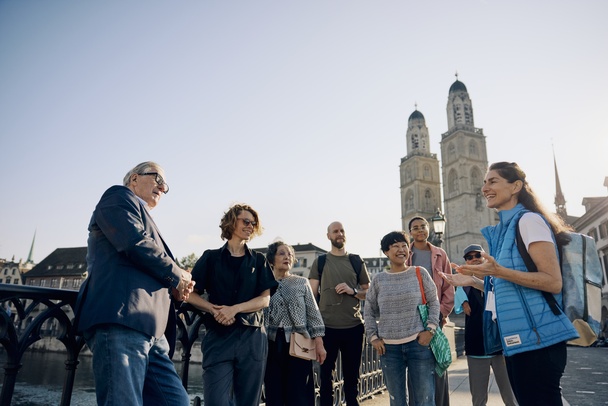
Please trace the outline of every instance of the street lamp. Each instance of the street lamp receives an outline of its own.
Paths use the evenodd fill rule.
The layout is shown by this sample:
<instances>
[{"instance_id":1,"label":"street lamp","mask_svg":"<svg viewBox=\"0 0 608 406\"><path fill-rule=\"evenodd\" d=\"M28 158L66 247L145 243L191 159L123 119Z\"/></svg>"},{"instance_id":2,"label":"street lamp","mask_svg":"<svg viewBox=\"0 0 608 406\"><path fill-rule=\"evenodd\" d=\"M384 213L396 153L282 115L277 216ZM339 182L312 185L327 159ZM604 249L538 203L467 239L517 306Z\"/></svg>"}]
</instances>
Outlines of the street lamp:
<instances>
[{"instance_id":1,"label":"street lamp","mask_svg":"<svg viewBox=\"0 0 608 406\"><path fill-rule=\"evenodd\" d=\"M432 224L438 247L442 247L441 246L443 242L442 237L445 231L445 227L446 223L445 216L441 212L439 208L436 213L430 220Z\"/></svg>"}]
</instances>

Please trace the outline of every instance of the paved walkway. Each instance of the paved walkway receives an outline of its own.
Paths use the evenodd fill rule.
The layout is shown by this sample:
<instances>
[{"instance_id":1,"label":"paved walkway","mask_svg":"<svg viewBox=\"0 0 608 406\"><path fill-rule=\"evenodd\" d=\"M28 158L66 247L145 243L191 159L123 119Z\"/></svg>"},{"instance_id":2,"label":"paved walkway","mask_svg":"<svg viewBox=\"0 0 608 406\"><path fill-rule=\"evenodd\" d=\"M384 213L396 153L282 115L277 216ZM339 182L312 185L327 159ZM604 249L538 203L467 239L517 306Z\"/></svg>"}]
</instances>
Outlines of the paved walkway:
<instances>
[{"instance_id":1,"label":"paved walkway","mask_svg":"<svg viewBox=\"0 0 608 406\"><path fill-rule=\"evenodd\" d=\"M568 363L562 381L562 390L564 398L564 406L585 406L608 405L608 348L592 348L568 347ZM451 406L464 406L471 405L471 396L469 391L468 372L466 357L462 356L455 360L449 368L450 400ZM504 405L492 374L490 381L489 397L487 406L499 406ZM386 392L363 402L361 406L389 406L389 396Z\"/></svg>"}]
</instances>

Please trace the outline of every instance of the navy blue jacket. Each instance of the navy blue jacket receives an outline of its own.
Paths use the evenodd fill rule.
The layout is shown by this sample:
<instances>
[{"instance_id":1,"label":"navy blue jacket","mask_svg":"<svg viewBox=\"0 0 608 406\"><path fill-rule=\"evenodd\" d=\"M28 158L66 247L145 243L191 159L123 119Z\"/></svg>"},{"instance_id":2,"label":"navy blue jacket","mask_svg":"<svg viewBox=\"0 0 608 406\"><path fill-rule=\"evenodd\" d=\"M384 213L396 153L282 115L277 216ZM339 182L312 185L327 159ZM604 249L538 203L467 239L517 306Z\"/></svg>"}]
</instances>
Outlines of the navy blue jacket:
<instances>
[{"instance_id":1,"label":"navy blue jacket","mask_svg":"<svg viewBox=\"0 0 608 406\"><path fill-rule=\"evenodd\" d=\"M119 324L158 338L164 334L169 322L169 332L174 334L175 328L174 310L171 303L170 288L178 286L181 276L181 272L152 218L142 202L129 188L122 186L113 186L104 193L94 211L89 226L87 261L88 276L80 290L76 307L77 331L83 331L100 324L110 323Z\"/></svg>"}]
</instances>

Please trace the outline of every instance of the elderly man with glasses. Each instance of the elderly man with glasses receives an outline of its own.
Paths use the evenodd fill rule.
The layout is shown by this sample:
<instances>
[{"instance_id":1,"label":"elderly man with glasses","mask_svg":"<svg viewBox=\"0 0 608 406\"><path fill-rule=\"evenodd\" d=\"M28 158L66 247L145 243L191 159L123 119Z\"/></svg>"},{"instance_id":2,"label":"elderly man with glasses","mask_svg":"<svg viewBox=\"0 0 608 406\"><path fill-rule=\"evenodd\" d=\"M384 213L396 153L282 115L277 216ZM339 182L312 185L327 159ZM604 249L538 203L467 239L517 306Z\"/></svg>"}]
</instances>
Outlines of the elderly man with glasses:
<instances>
[{"instance_id":1,"label":"elderly man with glasses","mask_svg":"<svg viewBox=\"0 0 608 406\"><path fill-rule=\"evenodd\" d=\"M125 176L123 186L112 186L104 193L96 207L90 220L87 256L87 277L80 290L76 307L76 328L83 332L87 344L93 353L93 367L98 405L142 405L146 404L186 406L190 401L172 362L171 356L175 340L175 314L171 294L176 301L186 300L194 288L190 273L179 267L149 213L169 190L162 167L153 162L144 162L131 169Z\"/></svg>"},{"instance_id":2,"label":"elderly man with glasses","mask_svg":"<svg viewBox=\"0 0 608 406\"><path fill-rule=\"evenodd\" d=\"M488 386L491 366L503 401L506 406L513 406L517 404L508 378L505 360L503 354L495 354L489 355L485 353L483 334L483 322L482 317L485 307L484 292L470 286L457 288L455 302L455 313L465 312L465 350L467 358L469 377L469 383L473 406L486 406L488 399ZM464 249L464 259L468 265L479 265L487 260L482 256L484 249L478 244L471 244Z\"/></svg>"}]
</instances>

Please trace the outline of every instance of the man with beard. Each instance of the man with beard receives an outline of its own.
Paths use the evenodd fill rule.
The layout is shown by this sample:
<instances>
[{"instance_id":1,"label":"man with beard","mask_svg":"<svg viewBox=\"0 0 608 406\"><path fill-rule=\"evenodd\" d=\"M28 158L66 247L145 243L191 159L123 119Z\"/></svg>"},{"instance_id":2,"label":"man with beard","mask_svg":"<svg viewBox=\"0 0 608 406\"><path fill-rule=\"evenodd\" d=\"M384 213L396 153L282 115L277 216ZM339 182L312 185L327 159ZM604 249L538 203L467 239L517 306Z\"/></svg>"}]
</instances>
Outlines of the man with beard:
<instances>
[{"instance_id":1,"label":"man with beard","mask_svg":"<svg viewBox=\"0 0 608 406\"><path fill-rule=\"evenodd\" d=\"M365 299L370 280L365 264L358 255L348 254L345 248L346 237L343 225L336 221L328 225L327 236L331 243L331 251L315 260L311 268L309 277L311 286L315 296L320 296L319 306L325 326L325 334L323 341L327 354L326 360L321 366L321 383L320 388L321 406L327 406L334 405L332 378L339 350L341 354L345 399L348 406L359 405L357 398L358 394L358 384L362 350L364 329L359 300Z\"/></svg>"}]
</instances>

